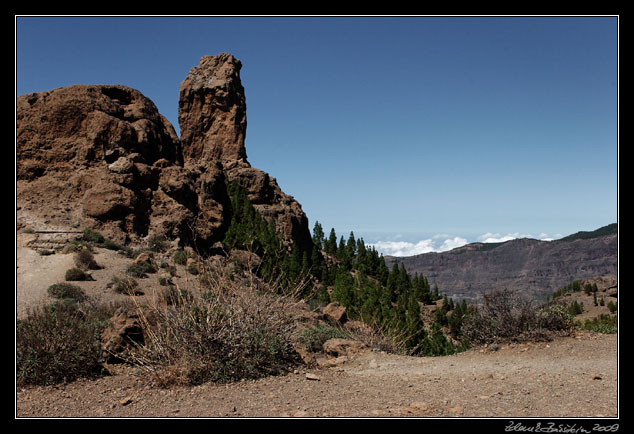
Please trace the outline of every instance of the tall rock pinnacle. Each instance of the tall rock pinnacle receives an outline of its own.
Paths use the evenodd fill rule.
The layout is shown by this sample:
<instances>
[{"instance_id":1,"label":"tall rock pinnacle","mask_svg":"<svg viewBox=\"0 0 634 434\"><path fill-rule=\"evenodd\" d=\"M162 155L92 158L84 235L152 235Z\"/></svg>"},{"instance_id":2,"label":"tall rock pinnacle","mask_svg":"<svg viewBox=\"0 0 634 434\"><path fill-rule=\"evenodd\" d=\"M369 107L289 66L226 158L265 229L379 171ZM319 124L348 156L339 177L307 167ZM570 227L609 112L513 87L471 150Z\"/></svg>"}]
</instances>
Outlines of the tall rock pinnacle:
<instances>
[{"instance_id":1,"label":"tall rock pinnacle","mask_svg":"<svg viewBox=\"0 0 634 434\"><path fill-rule=\"evenodd\" d=\"M246 131L246 103L244 90L240 78L241 62L230 54L222 53L216 56L205 56L201 58L199 65L191 69L188 75L180 85L179 112L178 116L181 133L181 140L185 163L218 160L225 162L246 161L245 137Z\"/></svg>"}]
</instances>

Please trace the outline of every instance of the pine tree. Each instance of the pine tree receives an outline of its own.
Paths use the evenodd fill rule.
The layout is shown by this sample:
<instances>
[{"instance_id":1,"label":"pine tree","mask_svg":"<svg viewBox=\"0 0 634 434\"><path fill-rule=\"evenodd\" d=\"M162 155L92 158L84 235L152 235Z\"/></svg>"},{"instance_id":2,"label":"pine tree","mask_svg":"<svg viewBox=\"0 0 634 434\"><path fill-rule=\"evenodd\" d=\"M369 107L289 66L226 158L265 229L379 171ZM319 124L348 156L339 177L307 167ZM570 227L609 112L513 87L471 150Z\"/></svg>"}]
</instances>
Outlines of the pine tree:
<instances>
[{"instance_id":1,"label":"pine tree","mask_svg":"<svg viewBox=\"0 0 634 434\"><path fill-rule=\"evenodd\" d=\"M347 308L351 308L355 306L355 295L354 280L349 272L342 270L338 272L336 277L332 296L333 300L338 302L343 306Z\"/></svg>"},{"instance_id":2,"label":"pine tree","mask_svg":"<svg viewBox=\"0 0 634 434\"><path fill-rule=\"evenodd\" d=\"M316 247L320 249L324 249L325 239L325 235L323 231L323 229L321 225L318 221L316 221L313 229L313 233L312 237L313 243Z\"/></svg>"},{"instance_id":3,"label":"pine tree","mask_svg":"<svg viewBox=\"0 0 634 434\"><path fill-rule=\"evenodd\" d=\"M422 321L419 302L413 297L409 297L407 307L406 325L407 337L405 344L408 349L414 354L419 354L422 349L423 343L427 336L423 320Z\"/></svg>"},{"instance_id":4,"label":"pine tree","mask_svg":"<svg viewBox=\"0 0 634 434\"><path fill-rule=\"evenodd\" d=\"M337 238L336 233L334 228L332 228L330 232L329 237L326 243L325 249L327 253L333 256L336 256L337 252Z\"/></svg>"}]
</instances>

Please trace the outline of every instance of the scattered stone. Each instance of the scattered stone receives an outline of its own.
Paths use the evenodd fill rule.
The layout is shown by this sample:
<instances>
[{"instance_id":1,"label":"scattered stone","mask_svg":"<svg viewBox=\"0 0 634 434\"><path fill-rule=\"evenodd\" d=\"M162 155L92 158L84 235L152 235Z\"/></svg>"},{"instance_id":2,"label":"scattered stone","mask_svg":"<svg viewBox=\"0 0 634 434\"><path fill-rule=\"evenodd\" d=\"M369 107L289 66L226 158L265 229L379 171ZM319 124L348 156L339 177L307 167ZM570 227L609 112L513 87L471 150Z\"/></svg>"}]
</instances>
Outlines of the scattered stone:
<instances>
[{"instance_id":1,"label":"scattered stone","mask_svg":"<svg viewBox=\"0 0 634 434\"><path fill-rule=\"evenodd\" d=\"M125 406L131 404L133 401L131 397L128 397L121 399L119 402L120 405Z\"/></svg>"},{"instance_id":2,"label":"scattered stone","mask_svg":"<svg viewBox=\"0 0 634 434\"><path fill-rule=\"evenodd\" d=\"M320 381L321 379L320 377L312 373L306 373L305 377L307 380L316 381Z\"/></svg>"}]
</instances>

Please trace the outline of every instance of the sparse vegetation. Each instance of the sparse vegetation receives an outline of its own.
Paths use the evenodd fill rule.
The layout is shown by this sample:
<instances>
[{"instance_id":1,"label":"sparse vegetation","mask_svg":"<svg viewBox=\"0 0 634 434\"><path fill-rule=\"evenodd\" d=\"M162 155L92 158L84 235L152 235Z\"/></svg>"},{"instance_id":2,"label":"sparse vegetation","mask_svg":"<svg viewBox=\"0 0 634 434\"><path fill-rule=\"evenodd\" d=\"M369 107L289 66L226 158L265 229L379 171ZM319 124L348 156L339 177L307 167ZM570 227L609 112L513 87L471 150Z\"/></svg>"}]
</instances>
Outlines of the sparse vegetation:
<instances>
[{"instance_id":1,"label":"sparse vegetation","mask_svg":"<svg viewBox=\"0 0 634 434\"><path fill-rule=\"evenodd\" d=\"M83 270L95 270L100 268L96 262L93 254L90 250L86 249L82 249L75 253L74 260L76 267Z\"/></svg>"},{"instance_id":2,"label":"sparse vegetation","mask_svg":"<svg viewBox=\"0 0 634 434\"><path fill-rule=\"evenodd\" d=\"M181 265L185 265L187 261L188 256L186 251L181 249L176 251L173 256L173 259L175 263Z\"/></svg>"},{"instance_id":3,"label":"sparse vegetation","mask_svg":"<svg viewBox=\"0 0 634 434\"><path fill-rule=\"evenodd\" d=\"M83 230L83 233L81 239L83 241L90 243L100 244L104 243L105 239L102 234L96 231L91 230L87 228Z\"/></svg>"},{"instance_id":4,"label":"sparse vegetation","mask_svg":"<svg viewBox=\"0 0 634 434\"><path fill-rule=\"evenodd\" d=\"M31 312L26 319L18 320L16 326L16 379L18 385L36 384L45 385L71 381L83 377L94 377L102 374L100 334L106 324L110 313L103 309L91 309L88 305L81 310L76 303L62 300Z\"/></svg>"},{"instance_id":5,"label":"sparse vegetation","mask_svg":"<svg viewBox=\"0 0 634 434\"><path fill-rule=\"evenodd\" d=\"M65 280L68 281L84 281L89 280L89 275L79 268L71 268L66 271L65 276Z\"/></svg>"},{"instance_id":6,"label":"sparse vegetation","mask_svg":"<svg viewBox=\"0 0 634 434\"><path fill-rule=\"evenodd\" d=\"M618 321L617 316L606 314L602 314L592 319L587 319L583 322L579 321L576 322L576 326L580 329L593 331L599 333L609 334L617 332L618 325Z\"/></svg>"},{"instance_id":7,"label":"sparse vegetation","mask_svg":"<svg viewBox=\"0 0 634 434\"><path fill-rule=\"evenodd\" d=\"M616 313L618 308L617 303L612 302L614 301L609 301L607 305L607 307L612 314Z\"/></svg>"},{"instance_id":8,"label":"sparse vegetation","mask_svg":"<svg viewBox=\"0 0 634 434\"><path fill-rule=\"evenodd\" d=\"M199 266L194 261L187 266L187 272L195 276L199 274Z\"/></svg>"},{"instance_id":9,"label":"sparse vegetation","mask_svg":"<svg viewBox=\"0 0 634 434\"><path fill-rule=\"evenodd\" d=\"M113 241L108 239L106 239L103 243L103 247L110 250L118 251L122 249L122 246L121 246Z\"/></svg>"},{"instance_id":10,"label":"sparse vegetation","mask_svg":"<svg viewBox=\"0 0 634 434\"><path fill-rule=\"evenodd\" d=\"M130 276L138 278L146 278L148 273L155 273L157 270L155 266L151 262L147 261L142 261L129 265L126 271Z\"/></svg>"},{"instance_id":11,"label":"sparse vegetation","mask_svg":"<svg viewBox=\"0 0 634 434\"><path fill-rule=\"evenodd\" d=\"M113 288L114 292L121 294L132 295L139 295L140 293L137 288L138 288L138 282L132 277L127 276L123 278L115 277L112 278Z\"/></svg>"},{"instance_id":12,"label":"sparse vegetation","mask_svg":"<svg viewBox=\"0 0 634 434\"><path fill-rule=\"evenodd\" d=\"M68 299L78 301L83 299L85 295L84 291L78 286L72 284L66 283L57 283L59 284L54 284L48 287L47 292L50 296L59 299Z\"/></svg>"},{"instance_id":13,"label":"sparse vegetation","mask_svg":"<svg viewBox=\"0 0 634 434\"><path fill-rule=\"evenodd\" d=\"M165 236L161 235L153 235L155 236L151 236L148 240L148 249L153 252L159 252L163 251L166 247L167 243L167 240Z\"/></svg>"},{"instance_id":14,"label":"sparse vegetation","mask_svg":"<svg viewBox=\"0 0 634 434\"><path fill-rule=\"evenodd\" d=\"M301 336L300 341L303 346L310 351L315 352L321 351L323 345L327 340L335 338L345 338L349 336L345 331L340 328L325 325L321 325L305 330Z\"/></svg>"}]
</instances>

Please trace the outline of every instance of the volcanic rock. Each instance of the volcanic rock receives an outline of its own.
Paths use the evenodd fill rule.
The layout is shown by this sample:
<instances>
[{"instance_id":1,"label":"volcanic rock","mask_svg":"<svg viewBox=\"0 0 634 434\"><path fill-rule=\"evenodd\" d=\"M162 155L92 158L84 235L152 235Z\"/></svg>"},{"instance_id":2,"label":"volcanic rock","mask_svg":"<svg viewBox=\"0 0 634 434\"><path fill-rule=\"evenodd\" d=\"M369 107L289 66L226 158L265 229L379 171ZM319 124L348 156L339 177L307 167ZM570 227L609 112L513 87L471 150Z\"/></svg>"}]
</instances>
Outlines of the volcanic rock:
<instances>
[{"instance_id":1,"label":"volcanic rock","mask_svg":"<svg viewBox=\"0 0 634 434\"><path fill-rule=\"evenodd\" d=\"M185 80L181 83L179 102L179 121L184 158L188 161L201 162L218 159L222 162L246 160L246 150L244 145L246 132L246 103L244 90L240 78L241 62L229 54L223 53L217 56L203 56L198 66L192 68Z\"/></svg>"},{"instance_id":2,"label":"volcanic rock","mask_svg":"<svg viewBox=\"0 0 634 434\"><path fill-rule=\"evenodd\" d=\"M108 363L117 363L122 361L121 356L127 350L136 346L144 343L143 329L139 312L129 311L120 307L110 319L106 327L101 334L102 348L102 354Z\"/></svg>"},{"instance_id":3,"label":"volcanic rock","mask_svg":"<svg viewBox=\"0 0 634 434\"><path fill-rule=\"evenodd\" d=\"M277 230L285 244L297 243L307 249L312 243L307 219L298 202L281 190L274 178L248 164L244 143L246 131L246 100L240 77L241 62L229 54L223 53L217 56L205 56L180 85L179 116L181 136L179 140L172 125L159 113L155 105L138 91L121 85L76 85L19 96L17 102L17 196L18 221L46 229L66 230L80 228L96 229L117 243L138 242L150 235L159 235L205 251L222 239L230 221L230 201L227 191L227 182L235 182L244 188L258 212L275 222Z\"/></svg>"},{"instance_id":4,"label":"volcanic rock","mask_svg":"<svg viewBox=\"0 0 634 434\"><path fill-rule=\"evenodd\" d=\"M345 306L341 306L338 302L332 302L323 308L323 312L324 318L339 323L343 324L347 319L347 310Z\"/></svg>"}]
</instances>

